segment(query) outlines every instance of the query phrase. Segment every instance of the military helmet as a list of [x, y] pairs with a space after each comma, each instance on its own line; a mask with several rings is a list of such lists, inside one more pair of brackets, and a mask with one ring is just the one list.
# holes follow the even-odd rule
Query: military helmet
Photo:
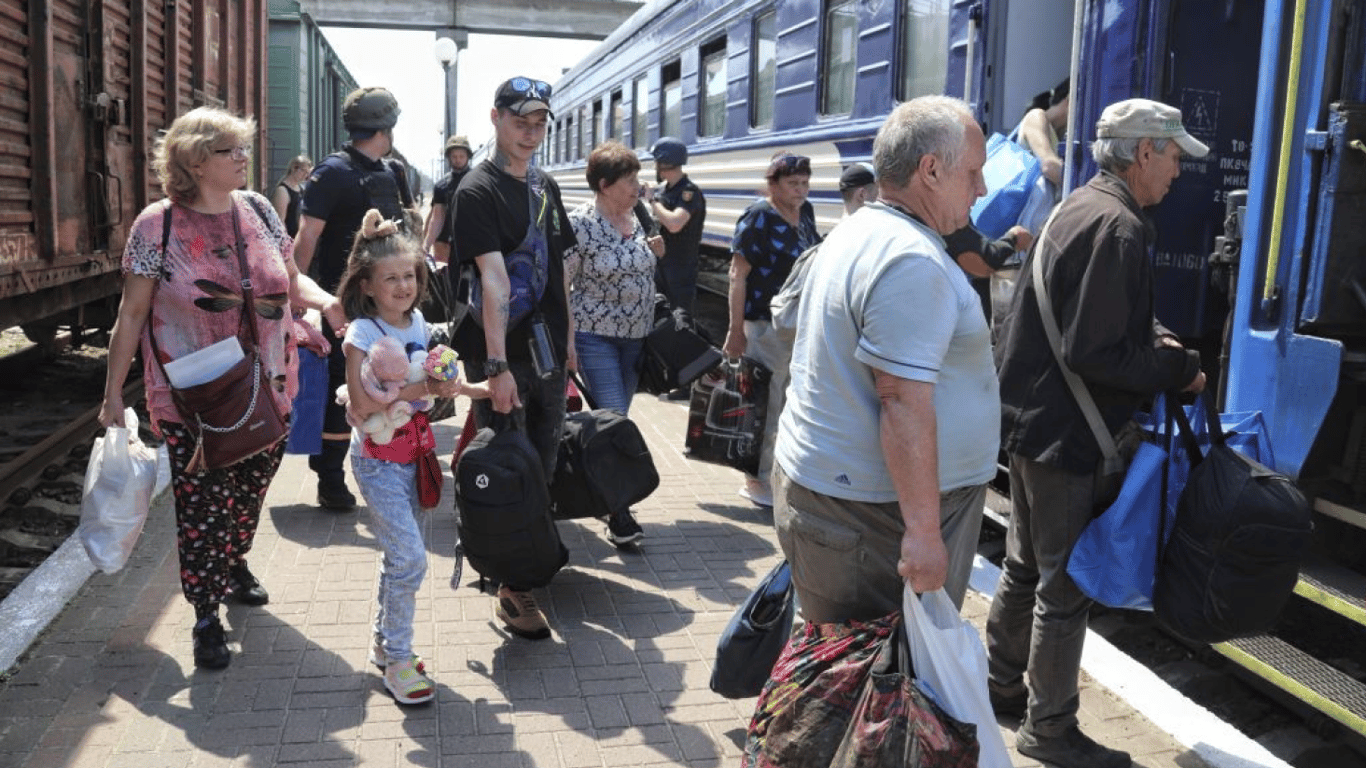
[[682, 166], [686, 164], [688, 159], [688, 151], [686, 145], [679, 139], [666, 136], [657, 140], [650, 150], [652, 156], [656, 163], [672, 166]]
[[393, 128], [397, 121], [400, 110], [395, 98], [387, 89], [379, 87], [367, 87], [358, 89], [348, 94], [343, 105], [343, 125], [350, 131], [365, 131], [376, 132]]
[[445, 144], [444, 150], [447, 154], [451, 149], [463, 149], [468, 153], [472, 153], [472, 148], [467, 138], [462, 135], [456, 135], [448, 138]]

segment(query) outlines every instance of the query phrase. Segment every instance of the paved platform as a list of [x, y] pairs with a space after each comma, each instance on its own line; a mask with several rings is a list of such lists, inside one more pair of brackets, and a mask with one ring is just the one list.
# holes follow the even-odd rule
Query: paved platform
[[[440, 690], [436, 702], [415, 708], [395, 705], [366, 661], [379, 557], [364, 510], [340, 515], [313, 508], [314, 478], [303, 457], [288, 457], [270, 491], [250, 565], [273, 596], [265, 608], [229, 607], [225, 619], [235, 659], [225, 672], [197, 672], [190, 656], [191, 611], [179, 593], [169, 497], [159, 499], [129, 566], [116, 575], [95, 574], [70, 596], [39, 585], [35, 592], [57, 594], [66, 605], [0, 685], [0, 766], [7, 768], [182, 768], [206, 766], [390, 766], [550, 768], [736, 765], [753, 700], [726, 701], [708, 689], [715, 643], [735, 607], [780, 557], [769, 512], [738, 498], [739, 473], [681, 457], [686, 406], [638, 396], [631, 412], [650, 443], [661, 477], [660, 490], [636, 509], [647, 536], [639, 550], [617, 550], [606, 541], [597, 520], [561, 523], [571, 562], [540, 598], [555, 631], [551, 641], [533, 642], [509, 636], [493, 618], [493, 601], [476, 590], [469, 569], [458, 589], [452, 586], [454, 522], [449, 481], [445, 506], [428, 517], [429, 574], [419, 597], [415, 642]], [[1156, 706], [1178, 724], [1157, 726], [1111, 689], [1154, 696], [1140, 670], [1126, 669], [1122, 659], [1095, 661], [1107, 644], [1088, 640], [1088, 663], [1112, 680], [1104, 686], [1088, 673], [1082, 682], [1082, 727], [1108, 745], [1129, 750], [1142, 768], [1213, 768], [1285, 765], [1267, 755], [1224, 746], [1237, 738], [1218, 734], [1159, 693]], [[989, 598], [971, 591], [964, 613], [981, 626]], [[457, 423], [437, 424], [441, 445], [453, 445]], [[975, 574], [975, 588], [990, 589], [994, 581], [988, 565]], [[1038, 764], [1011, 752], [1016, 768]]]

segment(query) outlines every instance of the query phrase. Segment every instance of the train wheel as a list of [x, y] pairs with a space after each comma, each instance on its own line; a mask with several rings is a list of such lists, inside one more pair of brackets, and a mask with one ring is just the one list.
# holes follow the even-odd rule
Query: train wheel
[[56, 349], [56, 337], [59, 325], [56, 321], [48, 320], [41, 320], [21, 325], [21, 329], [27, 338], [38, 347], [45, 356], [54, 353]]

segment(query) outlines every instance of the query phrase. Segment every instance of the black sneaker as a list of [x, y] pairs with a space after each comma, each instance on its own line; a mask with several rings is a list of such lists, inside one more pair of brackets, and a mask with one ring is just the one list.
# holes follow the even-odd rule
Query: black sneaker
[[231, 595], [234, 600], [245, 605], [260, 606], [268, 604], [269, 600], [269, 594], [250, 571], [245, 563], [240, 563], [229, 568]]
[[351, 511], [356, 507], [357, 501], [355, 497], [346, 486], [344, 482], [330, 482], [319, 480], [317, 494], [317, 506], [333, 511]]
[[631, 513], [627, 511], [619, 515], [611, 515], [608, 520], [608, 539], [615, 545], [620, 547], [635, 543], [644, 537], [642, 528], [636, 521]]
[[1020, 753], [1056, 768], [1129, 768], [1131, 760], [1129, 753], [1104, 747], [1081, 732], [1077, 727], [1073, 726], [1056, 737], [1043, 738], [1037, 737], [1024, 728], [1019, 729], [1016, 738], [1016, 747]]
[[196, 667], [205, 669], [218, 670], [228, 667], [232, 658], [227, 644], [225, 632], [218, 617], [200, 619], [192, 630], [194, 663]]

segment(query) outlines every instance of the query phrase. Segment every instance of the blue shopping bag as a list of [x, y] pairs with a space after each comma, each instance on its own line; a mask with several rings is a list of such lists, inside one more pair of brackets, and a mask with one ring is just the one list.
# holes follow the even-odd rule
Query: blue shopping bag
[[1119, 497], [1102, 515], [1091, 521], [1083, 531], [1070, 554], [1067, 566], [1068, 573], [1084, 594], [1105, 606], [1151, 611], [1156, 564], [1160, 552], [1159, 539], [1170, 529], [1175, 517], [1170, 514], [1163, 525], [1163, 486], [1169, 458], [1167, 446], [1146, 441], [1141, 444], [1128, 469]]
[[982, 170], [987, 194], [976, 201], [971, 210], [971, 218], [977, 229], [992, 239], [998, 239], [1017, 223], [1041, 173], [1041, 167], [1036, 157], [1021, 145], [998, 133], [993, 133], [986, 144], [986, 161]]
[[328, 359], [301, 346], [297, 349], [299, 389], [293, 401], [290, 429], [285, 452], [292, 454], [316, 455], [321, 452], [324, 415], [328, 394]]

